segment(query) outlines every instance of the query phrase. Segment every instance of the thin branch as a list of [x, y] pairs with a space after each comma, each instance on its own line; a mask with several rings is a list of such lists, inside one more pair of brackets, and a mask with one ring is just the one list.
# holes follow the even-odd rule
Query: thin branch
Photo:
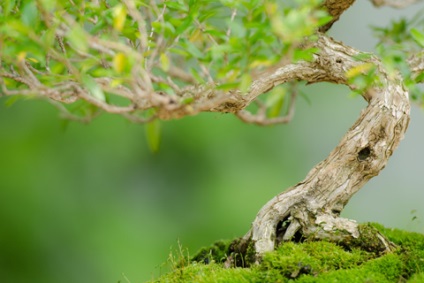
[[320, 33], [321, 32], [325, 32], [330, 29], [333, 24], [337, 21], [338, 21], [343, 12], [349, 8], [354, 2], [356, 0], [326, 0], [323, 4], [323, 5], [327, 11], [333, 18], [330, 22], [323, 26], [319, 28]]
[[133, 105], [125, 106], [121, 106], [111, 105], [103, 101], [97, 99], [91, 96], [85, 91], [81, 89], [79, 91], [79, 96], [91, 104], [96, 106], [104, 110], [109, 113], [120, 114], [132, 112], [135, 110]]
[[[235, 18], [235, 17], [237, 14], [237, 9], [233, 9], [231, 16], [230, 22], [233, 22]], [[226, 35], [228, 40], [229, 39], [231, 34], [231, 30], [230, 26], [227, 30]]]
[[141, 124], [149, 123], [157, 118], [157, 115], [153, 115], [147, 118], [134, 115], [133, 115], [126, 113], [121, 114], [121, 115], [130, 121], [134, 123]]
[[266, 117], [266, 105], [260, 105], [260, 111], [255, 115], [246, 110], [242, 110], [236, 113], [236, 116], [242, 120], [242, 121], [247, 123], [251, 123], [264, 126], [270, 125], [281, 124], [286, 124], [290, 122], [294, 116], [295, 110], [295, 102], [297, 95], [297, 90], [293, 90], [291, 94], [290, 101], [286, 115], [280, 117], [270, 118]]
[[422, 2], [422, 0], [371, 0], [374, 6], [378, 7], [385, 6], [389, 6], [395, 8], [404, 8], [413, 4], [415, 4], [419, 2]]
[[148, 37], [146, 27], [146, 22], [143, 16], [138, 10], [133, 0], [123, 0], [123, 2], [127, 8], [128, 13], [137, 23], [138, 24], [139, 38], [141, 45], [142, 50], [139, 50], [143, 53], [147, 50], [148, 46]]
[[95, 114], [90, 116], [88, 115], [83, 117], [76, 115], [72, 113], [61, 103], [57, 101], [51, 100], [49, 99], [48, 101], [59, 110], [60, 114], [61, 117], [65, 119], [74, 121], [82, 123], [89, 123], [94, 117], [99, 115], [100, 114], [99, 112]]
[[[145, 65], [146, 69], [150, 69], [156, 59], [158, 54], [162, 49], [162, 44], [166, 44], [165, 42], [164, 31], [162, 31], [160, 35], [156, 40], [157, 47], [153, 50], [151, 55], [150, 55], [148, 60], [146, 60]], [[164, 23], [164, 15], [167, 8], [166, 1], [163, 5], [163, 7], [159, 14], [158, 6], [157, 8], [156, 3], [152, 3], [154, 1], [151, 1], [151, 3], [152, 9], [154, 9], [158, 15], [157, 19], [153, 22], [159, 22]], [[151, 52], [150, 51], [150, 45], [151, 41], [153, 38], [155, 29], [154, 28], [153, 23], [151, 26], [151, 30], [149, 39], [149, 43], [147, 47], [147, 53]]]
[[41, 84], [40, 82], [33, 73], [28, 67], [30, 64], [25, 61], [22, 61], [20, 65], [20, 66], [24, 71], [26, 75], [34, 86], [36, 87], [41, 86]]
[[416, 77], [421, 74], [424, 73], [424, 51], [419, 52], [419, 53], [411, 55], [408, 59], [408, 65], [410, 66], [413, 76]]
[[172, 77], [177, 78], [187, 83], [192, 84], [196, 84], [196, 80], [194, 79], [192, 75], [189, 74], [182, 69], [178, 67], [174, 66], [171, 66], [168, 71], [168, 74]]
[[[30, 83], [27, 79], [20, 76], [16, 74], [4, 73], [0, 73], [0, 77], [7, 78], [14, 80], [14, 81], [22, 83], [28, 86], [29, 88], [31, 85], [31, 81]], [[3, 86], [5, 87], [4, 83]]]

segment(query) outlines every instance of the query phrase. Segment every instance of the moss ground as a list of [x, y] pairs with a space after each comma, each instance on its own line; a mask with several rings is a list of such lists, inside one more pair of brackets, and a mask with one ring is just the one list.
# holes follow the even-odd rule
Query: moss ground
[[220, 241], [209, 247], [200, 250], [198, 254], [189, 261], [182, 260], [180, 266], [175, 268], [169, 273], [152, 282], [164, 283], [189, 282], [203, 283], [210, 282], [229, 282], [233, 283], [244, 282], [307, 282], [322, 283], [335, 282], [348, 283], [352, 282], [369, 283], [401, 282], [418, 283], [424, 282], [424, 235], [395, 229], [389, 229], [377, 224], [370, 224], [397, 245], [396, 252], [382, 255], [360, 249], [347, 250], [333, 243], [322, 241], [317, 242], [291, 243], [285, 243], [272, 252], [265, 255], [260, 265], [254, 265], [248, 268], [224, 268], [223, 263], [226, 258], [226, 252], [231, 241]]

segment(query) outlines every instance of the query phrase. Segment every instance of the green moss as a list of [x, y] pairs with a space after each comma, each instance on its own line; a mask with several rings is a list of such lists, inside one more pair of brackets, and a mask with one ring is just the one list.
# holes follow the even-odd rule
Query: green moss
[[424, 235], [393, 229], [389, 229], [377, 224], [372, 224], [368, 229], [376, 229], [397, 245], [397, 249], [392, 253], [382, 255], [378, 252], [370, 252], [368, 248], [373, 245], [373, 241], [365, 243], [366, 249], [354, 248], [346, 249], [333, 243], [323, 241], [315, 242], [306, 242], [298, 244], [289, 242], [280, 246], [273, 252], [265, 254], [260, 265], [253, 265], [248, 268], [224, 268], [223, 263], [228, 255], [231, 241], [225, 242], [217, 242], [211, 247], [202, 249], [195, 257], [193, 263], [184, 267], [176, 268], [172, 272], [161, 277], [154, 282], [248, 282], [300, 282], [304, 283], [351, 282], [383, 283], [388, 282], [424, 282]]
[[411, 279], [406, 282], [410, 283], [420, 283], [424, 282], [424, 272], [422, 272], [420, 273], [415, 274], [410, 278]]
[[225, 269], [220, 265], [213, 262], [207, 265], [200, 263], [194, 263], [186, 267], [177, 269], [173, 271], [173, 272], [163, 276], [158, 280], [153, 282], [172, 283], [178, 283], [182, 282], [187, 283], [193, 282], [194, 283], [211, 283], [209, 282], [224, 283], [232, 282], [239, 283], [244, 283], [251, 282], [250, 279], [252, 276], [252, 270], [245, 268], [237, 268]]
[[215, 243], [210, 247], [207, 247], [203, 248], [199, 251], [197, 253], [192, 259], [192, 261], [200, 263], [204, 263], [207, 264], [213, 261], [216, 262], [221, 263], [225, 261], [228, 255], [228, 252], [231, 241], [219, 241]]

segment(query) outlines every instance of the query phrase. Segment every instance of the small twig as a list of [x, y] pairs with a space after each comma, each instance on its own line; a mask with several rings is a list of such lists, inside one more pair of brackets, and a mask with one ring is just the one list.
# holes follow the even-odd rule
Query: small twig
[[[219, 45], [217, 41], [213, 37], [211, 34], [208, 33], [206, 34], [208, 38], [209, 38], [211, 42], [217, 46]], [[202, 26], [198, 20], [195, 20], [195, 22], [200, 31], [203, 33], [205, 30]]]
[[56, 35], [56, 39], [58, 40], [58, 43], [62, 52], [66, 55], [67, 54], [65, 46], [63, 41], [63, 37], [59, 35]]
[[35, 73], [41, 75], [46, 75], [45, 73], [33, 67], [29, 62], [25, 62], [26, 65], [32, 73]]
[[[230, 22], [233, 22], [235, 18], [235, 17], [237, 14], [237, 9], [233, 9], [231, 17]], [[229, 27], [226, 33], [227, 38], [229, 39], [231, 34], [231, 28]]]
[[143, 17], [143, 16], [138, 10], [133, 0], [122, 0], [126, 7], [127, 7], [127, 11], [130, 16], [138, 23], [139, 38], [141, 45], [142, 50], [140, 50], [143, 54], [148, 48], [148, 37], [146, 29], [146, 22]]
[[121, 114], [130, 112], [134, 111], [134, 105], [124, 106], [117, 106], [108, 104], [105, 102], [99, 100], [91, 96], [87, 93], [81, 89], [80, 93], [79, 91], [79, 96], [83, 99], [92, 104], [104, 110], [109, 113], [117, 114]]
[[170, 76], [167, 76], [166, 81], [167, 83], [174, 91], [176, 93], [180, 92], [181, 90], [177, 84], [175, 84]]
[[100, 114], [101, 113], [94, 113], [96, 114], [90, 116], [88, 115], [84, 117], [79, 116], [72, 113], [61, 103], [54, 100], [50, 100], [50, 98], [48, 101], [59, 110], [60, 114], [60, 115], [62, 118], [78, 122], [83, 123], [89, 123], [92, 119]]
[[134, 123], [143, 124], [148, 123], [156, 119], [157, 117], [157, 115], [153, 115], [149, 117], [143, 117], [137, 116], [133, 114], [127, 113], [120, 114], [130, 121]]
[[422, 0], [371, 0], [374, 6], [378, 7], [383, 6], [389, 6], [395, 8], [404, 8], [413, 4], [420, 2], [422, 2]]
[[0, 72], [0, 77], [8, 78], [14, 80], [14, 81], [22, 83], [28, 86], [29, 87], [31, 87], [31, 82], [30, 82], [25, 78], [17, 74], [1, 73]]
[[110, 85], [112, 80], [109, 78], [96, 78], [95, 81], [101, 86], [104, 91], [110, 93], [132, 100], [134, 99], [134, 95], [133, 91], [123, 85], [120, 85], [116, 87], [113, 87]]
[[200, 64], [200, 67], [202, 71], [204, 74], [205, 75], [207, 76], [208, 80], [208, 82], [213, 84], [214, 82], [213, 78], [208, 69], [207, 67], [202, 64]]
[[22, 61], [21, 63], [20, 61], [20, 66], [23, 70], [31, 83], [31, 87], [32, 89], [35, 85], [37, 87], [41, 85], [40, 81], [38, 80], [28, 67], [26, 61]]
[[295, 101], [298, 93], [296, 89], [294, 89], [295, 85], [292, 83], [292, 91], [290, 99], [290, 103], [288, 107], [287, 114], [281, 117], [269, 118], [266, 117], [266, 110], [263, 109], [264, 105], [258, 101], [257, 103], [260, 104], [260, 109], [256, 115], [253, 114], [246, 110], [242, 110], [236, 113], [237, 117], [241, 119], [242, 121], [259, 125], [265, 125], [284, 124], [289, 123], [292, 119], [294, 115], [295, 111]]
[[196, 82], [192, 75], [189, 74], [182, 69], [178, 67], [172, 65], [168, 71], [168, 74], [172, 77], [178, 78], [179, 79], [187, 83], [191, 84], [195, 84]]
[[[152, 54], [149, 57], [148, 63], [146, 59], [146, 69], [153, 65], [153, 62], [157, 56], [159, 51], [161, 48], [160, 47], [164, 41], [164, 37], [163, 32], [162, 33], [156, 40], [157, 47], [153, 50]], [[154, 22], [164, 22], [164, 15], [167, 8], [166, 3], [164, 3], [162, 9], [157, 18]], [[149, 43], [147, 49], [147, 54], [150, 50], [150, 44], [152, 39], [154, 35], [155, 30], [153, 25], [151, 25], [151, 29], [149, 39]], [[152, 4], [153, 8], [157, 6]]]

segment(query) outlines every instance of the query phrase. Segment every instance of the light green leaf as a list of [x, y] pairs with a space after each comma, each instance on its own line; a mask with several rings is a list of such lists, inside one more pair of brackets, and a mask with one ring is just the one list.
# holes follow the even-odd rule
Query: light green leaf
[[252, 80], [250, 74], [246, 73], [242, 75], [240, 83], [240, 90], [243, 94], [247, 92], [249, 90]]
[[196, 58], [202, 58], [204, 55], [194, 44], [187, 40], [186, 40], [183, 45], [188, 53], [192, 56]]
[[128, 63], [128, 59], [126, 55], [124, 53], [120, 52], [116, 54], [115, 55], [113, 59], [113, 66], [114, 70], [118, 73], [122, 73], [127, 67]]
[[204, 80], [198, 70], [194, 69], [195, 68], [190, 68], [190, 72], [191, 74], [195, 79], [198, 83], [204, 83]]
[[270, 118], [274, 118], [279, 116], [283, 107], [286, 93], [286, 89], [282, 87], [278, 87], [273, 89], [267, 99], [266, 103], [269, 108], [267, 115]]
[[113, 20], [113, 27], [118, 31], [122, 31], [123, 28], [125, 24], [127, 13], [126, 8], [121, 4], [119, 4], [115, 6], [113, 12], [114, 17]]
[[74, 48], [85, 53], [87, 53], [88, 49], [88, 40], [85, 32], [81, 26], [77, 24], [75, 24], [72, 28], [66, 35], [67, 40], [69, 41], [73, 48]]
[[169, 57], [165, 54], [167, 53], [161, 53], [160, 57], [160, 61], [162, 69], [166, 72], [169, 71], [170, 66], [170, 62]]
[[101, 88], [97, 83], [91, 76], [87, 75], [83, 75], [82, 80], [82, 82], [84, 85], [89, 91], [92, 97], [93, 97], [101, 101], [105, 101], [105, 96], [103, 91]]
[[2, 9], [3, 15], [1, 15], [5, 17], [9, 15], [14, 7], [16, 3], [16, 0], [11, 0], [7, 1], [2, 1]]
[[44, 9], [49, 12], [52, 12], [55, 8], [58, 3], [58, 1], [52, 0], [42, 0], [40, 1], [43, 7], [43, 9]]
[[14, 96], [10, 96], [5, 102], [5, 105], [8, 107], [10, 107], [15, 104], [18, 100], [22, 98], [22, 96], [18, 95], [12, 95]]
[[37, 7], [36, 6], [36, 2], [31, 2], [33, 1], [26, 3], [24, 7], [22, 9], [21, 19], [23, 23], [27, 26], [29, 26], [35, 28], [38, 24], [40, 20], [40, 18]]
[[155, 120], [150, 122], [145, 125], [146, 137], [148, 145], [150, 149], [153, 153], [157, 152], [159, 149], [161, 133], [160, 127], [161, 125], [159, 120], [155, 119]]
[[411, 32], [410, 30], [412, 36], [417, 43], [422, 47], [424, 47], [424, 33], [419, 31], [415, 28], [413, 28], [412, 30], [411, 28]]

